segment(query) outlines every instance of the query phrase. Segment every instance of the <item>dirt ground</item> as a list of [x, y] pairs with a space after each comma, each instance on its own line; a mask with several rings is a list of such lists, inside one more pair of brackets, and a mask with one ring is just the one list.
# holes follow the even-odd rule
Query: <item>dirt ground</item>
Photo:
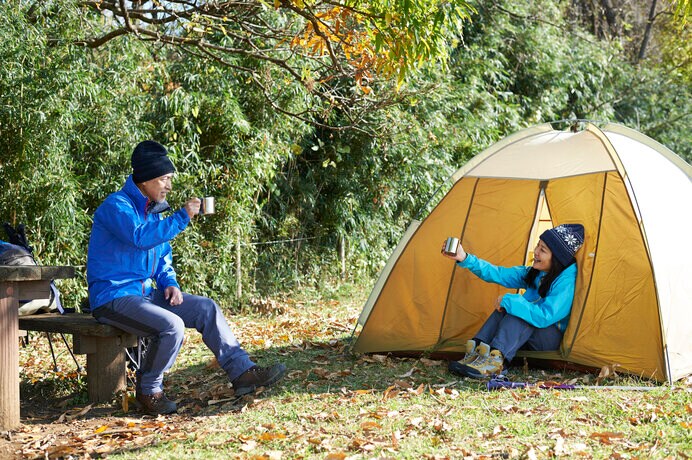
[[[17, 429], [0, 433], [0, 459], [89, 458], [96, 458], [126, 450], [135, 450], [156, 442], [173, 439], [185, 439], [199, 427], [208, 416], [239, 410], [256, 401], [253, 397], [233, 398], [232, 390], [222, 384], [203, 394], [189, 395], [177, 400], [179, 413], [166, 416], [153, 417], [140, 413], [130, 394], [126, 404], [122, 401], [99, 405], [85, 404], [73, 405], [73, 397], [53, 399], [37, 399], [21, 402], [21, 426]], [[201, 398], [216, 398], [217, 404], [203, 404]]]

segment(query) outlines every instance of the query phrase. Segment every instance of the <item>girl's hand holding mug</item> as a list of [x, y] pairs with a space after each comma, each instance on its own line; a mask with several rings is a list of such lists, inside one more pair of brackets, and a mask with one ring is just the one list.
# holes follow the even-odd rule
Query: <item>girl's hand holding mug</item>
[[443, 244], [441, 250], [442, 255], [446, 257], [454, 260], [459, 262], [463, 262], [466, 258], [467, 254], [460, 243], [458, 239], [454, 237], [449, 237]]

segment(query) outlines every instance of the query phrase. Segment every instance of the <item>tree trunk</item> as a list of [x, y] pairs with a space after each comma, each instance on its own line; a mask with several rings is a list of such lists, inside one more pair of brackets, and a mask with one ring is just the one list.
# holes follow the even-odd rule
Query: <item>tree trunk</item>
[[608, 26], [610, 34], [615, 36], [619, 35], [617, 26], [615, 9], [614, 8], [611, 0], [601, 0], [601, 4]]
[[345, 237], [341, 234], [338, 241], [338, 250], [340, 262], [340, 278], [343, 282], [346, 278], [346, 265], [345, 248], [346, 244], [345, 241]]
[[652, 0], [651, 6], [649, 12], [648, 19], [645, 30], [640, 49], [635, 62], [638, 62], [644, 58], [650, 37], [653, 24], [655, 16], [655, 12], [657, 3], [657, 0]]

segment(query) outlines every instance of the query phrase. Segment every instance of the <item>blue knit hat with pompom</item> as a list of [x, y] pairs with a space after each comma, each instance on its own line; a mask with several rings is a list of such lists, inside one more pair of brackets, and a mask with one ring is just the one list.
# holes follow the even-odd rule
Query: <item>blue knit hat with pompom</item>
[[584, 227], [580, 224], [563, 224], [554, 228], [547, 230], [541, 234], [540, 238], [550, 249], [554, 257], [565, 267], [575, 262], [574, 256], [577, 251], [584, 243]]

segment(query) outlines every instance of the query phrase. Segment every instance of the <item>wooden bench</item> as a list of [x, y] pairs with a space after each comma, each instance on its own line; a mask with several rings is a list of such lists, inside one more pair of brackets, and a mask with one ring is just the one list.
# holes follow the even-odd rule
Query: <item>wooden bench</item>
[[69, 334], [73, 336], [74, 354], [87, 354], [87, 389], [90, 402], [109, 402], [115, 393], [126, 389], [127, 384], [125, 348], [137, 346], [138, 341], [136, 336], [109, 325], [100, 323], [89, 314], [71, 313], [63, 314], [52, 313], [24, 316], [19, 317], [19, 330]]

